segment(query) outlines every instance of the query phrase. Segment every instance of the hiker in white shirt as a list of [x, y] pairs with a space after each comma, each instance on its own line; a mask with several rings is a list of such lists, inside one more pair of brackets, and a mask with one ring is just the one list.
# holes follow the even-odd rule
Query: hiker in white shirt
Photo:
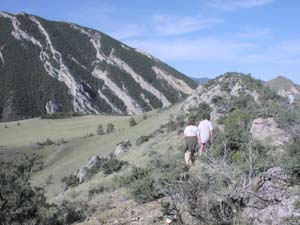
[[210, 142], [211, 144], [213, 141], [213, 127], [211, 122], [210, 121], [210, 116], [211, 115], [207, 114], [203, 116], [203, 119], [199, 124], [198, 128], [199, 132], [198, 139], [200, 147], [200, 156], [202, 155], [205, 145]]
[[198, 127], [194, 125], [195, 123], [194, 119], [190, 119], [188, 122], [188, 126], [186, 127], [184, 131], [185, 147], [185, 161], [187, 165], [193, 165], [193, 164], [195, 160], [195, 153], [198, 149]]
[[289, 102], [290, 104], [294, 104], [295, 101], [295, 97], [291, 94], [288, 95]]

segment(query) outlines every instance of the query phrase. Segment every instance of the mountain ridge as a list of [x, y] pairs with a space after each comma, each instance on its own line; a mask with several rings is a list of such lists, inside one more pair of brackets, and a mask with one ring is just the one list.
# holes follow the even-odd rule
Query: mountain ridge
[[271, 89], [276, 92], [283, 97], [287, 97], [290, 94], [292, 94], [298, 97], [300, 97], [300, 85], [295, 84], [294, 82], [287, 78], [283, 76], [277, 76], [277, 77], [267, 82], [266, 81], [266, 86], [267, 86]]
[[0, 35], [0, 62], [1, 84], [13, 83], [0, 92], [0, 112], [2, 121], [28, 118], [58, 111], [66, 112], [71, 111], [87, 114], [108, 114], [131, 115], [140, 113], [156, 108], [168, 106], [179, 101], [191, 93], [197, 84], [188, 77], [149, 54], [126, 45], [101, 32], [72, 23], [58, 22], [49, 21], [42, 18], [24, 13], [14, 15], [0, 11], [0, 23], [3, 28]]

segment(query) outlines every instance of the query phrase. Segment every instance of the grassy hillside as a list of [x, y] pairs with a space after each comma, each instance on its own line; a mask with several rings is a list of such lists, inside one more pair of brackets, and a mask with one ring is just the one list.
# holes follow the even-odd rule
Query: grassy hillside
[[[65, 208], [66, 201], [71, 207], [68, 212], [80, 217], [75, 220], [82, 225], [107, 224], [155, 225], [162, 224], [166, 218], [171, 218], [175, 224], [247, 224], [250, 218], [260, 222], [255, 224], [285, 224], [284, 219], [293, 219], [293, 213], [300, 213], [298, 205], [300, 197], [299, 146], [300, 117], [297, 105], [289, 105], [288, 101], [263, 86], [261, 82], [243, 74], [229, 73], [212, 81], [180, 104], [159, 111], [155, 110], [147, 113], [147, 118], [136, 116], [137, 125], [130, 126], [131, 117], [88, 116], [57, 120], [44, 120], [38, 119], [22, 121], [15, 123], [1, 123], [1, 143], [0, 154], [15, 156], [19, 152], [36, 153], [44, 160], [44, 168], [32, 175], [31, 184], [45, 188], [48, 201]], [[183, 129], [188, 118], [194, 117], [197, 122], [209, 111], [211, 115], [215, 131], [214, 142], [202, 157], [197, 156], [196, 164], [191, 167], [185, 166], [183, 158]], [[86, 169], [89, 177], [80, 184], [80, 179], [74, 173], [94, 155], [101, 156], [95, 167]], [[105, 157], [114, 151], [117, 144], [128, 139], [132, 144], [127, 153], [120, 157]], [[101, 124], [105, 128], [108, 123], [114, 123], [116, 132], [96, 136], [97, 125]], [[285, 210], [287, 205], [291, 208], [290, 213], [283, 217], [263, 211], [268, 208], [274, 212]], [[137, 145], [140, 135], [149, 135], [146, 142]], [[261, 209], [252, 206], [262, 205]], [[265, 196], [271, 199], [266, 201]], [[276, 197], [283, 196], [281, 200]]]
[[[147, 113], [147, 119], [143, 120], [142, 115], [134, 117], [139, 124], [130, 128], [129, 123], [130, 117], [122, 116], [85, 116], [66, 119], [50, 120], [33, 119], [14, 122], [0, 123], [0, 146], [12, 149], [18, 149], [18, 152], [22, 152], [22, 145], [25, 152], [34, 151], [43, 157], [46, 168], [33, 175], [33, 185], [44, 185], [47, 177], [53, 174], [53, 184], [47, 187], [48, 195], [53, 196], [61, 192], [61, 179], [69, 175], [74, 172], [92, 156], [97, 155], [104, 156], [115, 150], [117, 143], [128, 139], [134, 144], [138, 135], [146, 135], [151, 133], [160, 127], [169, 117], [169, 115], [179, 106], [174, 106], [172, 109], [163, 111], [158, 114], [156, 110]], [[106, 134], [102, 136], [96, 134], [97, 125], [101, 124], [105, 128], [108, 123], [113, 123], [115, 127], [116, 131], [110, 134]], [[37, 142], [44, 143], [47, 138], [56, 144], [42, 146], [38, 147]], [[62, 138], [68, 143], [61, 143]]]

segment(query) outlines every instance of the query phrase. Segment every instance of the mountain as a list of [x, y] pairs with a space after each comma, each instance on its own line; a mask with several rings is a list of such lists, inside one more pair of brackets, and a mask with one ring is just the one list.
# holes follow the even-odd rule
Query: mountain
[[274, 79], [267, 82], [266, 81], [266, 86], [278, 93], [280, 95], [284, 97], [287, 97], [289, 94], [290, 93], [298, 97], [300, 97], [300, 86], [294, 83], [290, 80], [288, 78], [281, 76], [279, 76], [275, 78]]
[[212, 79], [208, 78], [197, 78], [191, 77], [191, 79], [200, 84], [204, 84], [209, 83], [207, 82]]
[[138, 114], [156, 108], [168, 106], [179, 101], [191, 93], [196, 88], [197, 83], [178, 71], [150, 55], [139, 50], [126, 45], [101, 32], [71, 23], [49, 21], [39, 17], [23, 13], [14, 15], [0, 11], [0, 120], [6, 121], [34, 117], [48, 113], [61, 112], [77, 112], [85, 114], [110, 114], [129, 115]]

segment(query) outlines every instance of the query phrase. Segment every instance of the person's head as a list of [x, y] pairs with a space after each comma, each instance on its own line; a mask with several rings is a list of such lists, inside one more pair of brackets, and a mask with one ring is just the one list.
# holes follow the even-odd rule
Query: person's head
[[208, 114], [204, 114], [203, 116], [203, 120], [207, 120], [205, 119], [210, 120], [210, 114], [206, 113]]
[[189, 117], [191, 118], [188, 118], [187, 126], [188, 124], [188, 126], [193, 125], [195, 125], [195, 118], [193, 117]]
[[190, 126], [195, 125], [195, 122], [192, 120], [188, 120], [188, 121], [187, 125]]

